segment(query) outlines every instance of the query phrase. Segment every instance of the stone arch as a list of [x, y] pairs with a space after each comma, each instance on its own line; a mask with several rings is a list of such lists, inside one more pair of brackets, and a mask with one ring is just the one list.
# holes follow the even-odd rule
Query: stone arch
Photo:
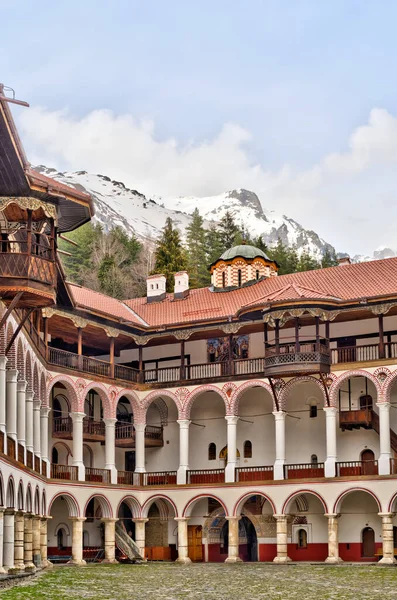
[[245, 391], [250, 389], [257, 388], [262, 388], [268, 392], [273, 406], [273, 410], [277, 410], [274, 399], [271, 387], [268, 383], [258, 380], [254, 380], [246, 382], [237, 388], [233, 394], [230, 401], [230, 414], [238, 416], [239, 412], [239, 406], [241, 398]]
[[[16, 346], [15, 339], [12, 345], [8, 352], [7, 357], [7, 369], [16, 369]], [[11, 323], [8, 321], [6, 337], [6, 342], [5, 346], [7, 347], [11, 340], [14, 333], [14, 329]]]
[[[117, 406], [119, 401], [123, 397], [128, 398], [132, 412], [133, 413], [134, 421], [138, 423], [144, 422], [145, 418], [145, 411], [143, 411], [139, 399], [138, 395], [132, 390], [125, 389], [120, 391], [117, 395], [115, 399], [115, 407], [117, 411]], [[143, 421], [141, 420], [143, 416]]]
[[146, 500], [142, 507], [142, 512], [141, 510], [142, 517], [147, 518], [149, 510], [153, 503], [156, 503], [159, 509], [160, 513], [164, 520], [168, 518], [169, 511], [168, 510], [168, 506], [172, 506], [176, 518], [178, 514], [177, 508], [174, 502], [170, 498], [165, 495], [161, 494], [157, 494], [150, 497]]
[[88, 455], [89, 459], [89, 464], [86, 464], [84, 463], [86, 467], [92, 467], [94, 463], [94, 453], [91, 447], [87, 444], [83, 443], [83, 463], [84, 461], [84, 454]]
[[87, 507], [91, 500], [96, 499], [100, 507], [102, 515], [102, 518], [113, 518], [113, 511], [110, 503], [108, 499], [104, 495], [100, 494], [92, 494], [87, 501], [85, 505], [84, 510], [83, 517], [86, 513]]
[[228, 398], [224, 391], [218, 387], [214, 385], [210, 384], [206, 384], [198, 387], [188, 394], [185, 399], [180, 415], [180, 419], [189, 419], [192, 406], [197, 397], [202, 394], [208, 392], [213, 392], [219, 395], [223, 401], [225, 406], [225, 415], [230, 415], [230, 403]]
[[36, 402], [40, 400], [40, 387], [38, 369], [37, 362], [35, 362], [33, 368], [33, 383], [34, 399]]
[[40, 377], [40, 394], [41, 404], [45, 406], [49, 406], [47, 403], [46, 386], [46, 382], [45, 373], [46, 372], [42, 371]]
[[44, 517], [47, 513], [47, 508], [46, 493], [44, 489], [43, 488], [42, 495], [42, 514]]
[[25, 371], [25, 355], [24, 348], [21, 336], [18, 336], [17, 347], [16, 357], [16, 361], [18, 373], [18, 378], [19, 380], [24, 381], [26, 376]]
[[396, 512], [395, 508], [395, 504], [397, 499], [397, 492], [395, 492], [390, 500], [389, 504], [388, 505], [388, 512]]
[[133, 515], [133, 518], [139, 518], [141, 514], [141, 507], [139, 502], [134, 496], [128, 495], [122, 498], [119, 503], [117, 507], [116, 516], [120, 515], [119, 514], [120, 508], [123, 503], [127, 505], [130, 510], [132, 515]]
[[21, 479], [18, 486], [17, 499], [17, 510], [24, 510], [25, 506], [24, 499], [24, 488], [22, 480]]
[[255, 490], [246, 493], [237, 500], [234, 507], [233, 512], [233, 516], [241, 516], [241, 511], [246, 501], [253, 496], [259, 496], [263, 497], [267, 501], [268, 501], [271, 507], [274, 515], [276, 512], [276, 507], [274, 502], [268, 495], [263, 492]]
[[116, 414], [116, 410], [115, 406], [113, 406], [109, 396], [107, 388], [101, 383], [95, 382], [90, 382], [84, 389], [81, 395], [80, 404], [80, 412], [84, 412], [84, 402], [87, 395], [90, 391], [95, 391], [100, 398], [102, 404], [103, 410], [103, 414], [104, 418], [115, 418]]
[[[52, 459], [52, 452], [54, 448], [58, 451], [58, 448], [62, 448], [66, 453], [66, 461], [68, 460], [69, 456], [72, 456], [71, 448], [64, 442], [60, 440], [58, 440], [52, 445], [51, 450], [51, 462], [53, 462]], [[58, 457], [59, 459], [59, 454]]]
[[[182, 409], [179, 401], [176, 395], [171, 392], [167, 390], [154, 390], [142, 399], [141, 404], [141, 413], [142, 423], [146, 423], [146, 414], [150, 404], [158, 399], [160, 399], [164, 401], [163, 397], [166, 397], [173, 401], [176, 406], [178, 413], [178, 417], [180, 414]], [[167, 411], [168, 414], [168, 408]]]
[[378, 512], [382, 512], [382, 508], [381, 503], [375, 493], [368, 489], [359, 487], [354, 487], [356, 488], [351, 488], [345, 491], [340, 494], [335, 502], [333, 509], [333, 513], [337, 514], [341, 512], [341, 506], [344, 498], [353, 492], [363, 492], [368, 494], [373, 497], [373, 498], [377, 504], [378, 508]]
[[318, 492], [308, 489], [304, 489], [291, 493], [284, 502], [282, 508], [282, 514], [289, 514], [291, 506], [294, 501], [297, 503], [298, 508], [300, 512], [308, 512], [309, 508], [309, 504], [305, 495], [311, 495], [318, 499], [321, 503], [324, 510], [324, 514], [328, 514], [328, 507], [326, 502], [322, 496]]
[[61, 499], [65, 501], [68, 509], [68, 513], [69, 517], [80, 517], [80, 510], [79, 505], [77, 500], [71, 493], [67, 492], [59, 492], [52, 498], [48, 509], [48, 513], [50, 516], [52, 507], [54, 503], [57, 499]]
[[377, 396], [377, 400], [381, 400], [382, 396], [383, 396], [381, 387], [377, 378], [371, 373], [362, 369], [357, 369], [359, 370], [347, 371], [334, 380], [330, 388], [330, 400], [331, 406], [338, 407], [338, 393], [341, 386], [343, 382], [350, 378], [360, 376], [364, 377], [370, 380], [374, 385], [376, 390]]
[[38, 486], [36, 486], [34, 497], [34, 512], [36, 515], [40, 515], [40, 494]]
[[70, 396], [69, 400], [71, 408], [71, 412], [79, 412], [80, 406], [77, 390], [75, 383], [69, 376], [65, 375], [58, 375], [51, 380], [47, 388], [46, 405], [50, 405], [50, 400], [52, 389], [58, 384], [62, 384]]
[[25, 378], [27, 382], [27, 391], [29, 392], [33, 392], [33, 385], [32, 364], [32, 360], [30, 350], [28, 350], [26, 354], [25, 363]]
[[25, 504], [26, 510], [28, 513], [32, 513], [33, 511], [32, 491], [31, 484], [29, 483], [27, 487], [26, 498]]
[[65, 532], [67, 537], [69, 537], [71, 536], [70, 529], [67, 523], [63, 522], [60, 522], [55, 528], [54, 533], [55, 537], [57, 537], [59, 530], [63, 529]]
[[384, 400], [386, 402], [390, 402], [391, 400], [391, 394], [393, 385], [397, 379], [397, 368], [396, 370], [390, 373], [387, 377], [383, 383], [382, 390], [383, 388]]
[[184, 517], [190, 516], [190, 512], [196, 503], [201, 500], [206, 498], [210, 498], [216, 501], [220, 504], [224, 511], [225, 515], [229, 515], [226, 505], [222, 499], [215, 495], [210, 493], [204, 493], [193, 497], [188, 501], [183, 510], [182, 515]]
[[6, 497], [6, 507], [9, 508], [15, 508], [15, 486], [13, 477], [11, 475], [8, 480], [7, 486]]
[[[304, 376], [296, 377], [290, 380], [283, 388], [280, 394], [279, 399], [279, 410], [286, 410], [288, 396], [293, 388], [303, 383], [314, 383], [319, 389], [321, 393], [323, 399], [323, 403], [324, 407], [328, 406], [326, 394], [322, 382], [314, 377], [309, 375]], [[331, 404], [333, 406], [332, 401]]]

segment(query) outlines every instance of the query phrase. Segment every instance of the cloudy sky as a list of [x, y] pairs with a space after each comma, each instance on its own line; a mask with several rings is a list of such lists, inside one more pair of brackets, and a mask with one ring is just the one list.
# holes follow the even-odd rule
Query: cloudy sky
[[30, 102], [30, 109], [13, 109], [30, 161], [69, 170], [82, 169], [111, 176], [148, 195], [213, 195], [241, 186], [257, 192], [265, 209], [284, 213], [317, 232], [338, 249], [352, 253], [371, 253], [375, 248], [387, 245], [397, 250], [397, 40], [396, 35], [397, 3], [390, 0], [306, 0], [72, 0], [0, 1], [2, 32], [0, 43], [0, 80], [16, 90], [17, 97]]

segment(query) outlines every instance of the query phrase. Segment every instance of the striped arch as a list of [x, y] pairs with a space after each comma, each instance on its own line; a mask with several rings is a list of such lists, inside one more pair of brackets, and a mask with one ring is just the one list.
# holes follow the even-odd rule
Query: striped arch
[[26, 354], [25, 363], [25, 376], [27, 383], [27, 391], [29, 392], [33, 392], [33, 383], [32, 364], [32, 360], [30, 351], [28, 350]]
[[97, 382], [91, 382], [83, 389], [80, 399], [80, 412], [84, 412], [84, 405], [85, 399], [87, 395], [90, 391], [95, 391], [100, 398], [102, 404], [103, 410], [103, 414], [104, 418], [116, 418], [116, 412], [115, 408], [112, 404], [109, 396], [107, 388], [101, 383]]
[[101, 518], [113, 518], [113, 511], [110, 503], [108, 499], [104, 495], [100, 494], [92, 494], [85, 504], [83, 516], [85, 516], [88, 505], [92, 499], [97, 500], [101, 510]]
[[229, 400], [227, 396], [223, 390], [216, 386], [211, 384], [207, 384], [198, 387], [187, 395], [184, 402], [179, 418], [184, 419], [190, 419], [190, 414], [192, 406], [197, 397], [202, 394], [208, 392], [213, 392], [219, 395], [223, 401], [225, 406], [225, 415], [230, 415], [230, 405]]
[[[122, 397], [128, 398], [134, 418], [134, 422], [140, 423], [145, 421], [145, 410], [144, 412], [140, 403], [138, 395], [132, 390], [125, 389], [120, 391], [116, 397], [115, 400], [116, 414], [117, 412], [117, 407], [118, 403]], [[143, 421], [141, 420], [143, 416]]]
[[240, 516], [244, 505], [247, 500], [253, 496], [259, 496], [263, 497], [267, 501], [268, 501], [272, 508], [273, 514], [276, 514], [276, 507], [274, 502], [268, 495], [261, 491], [254, 490], [246, 493], [238, 499], [234, 507], [233, 512], [233, 516]]
[[46, 492], [43, 488], [42, 495], [42, 515], [45, 516], [47, 515], [47, 505], [46, 496]]
[[52, 389], [58, 384], [62, 384], [65, 388], [68, 394], [68, 398], [71, 408], [71, 412], [79, 412], [80, 407], [79, 402], [77, 391], [75, 383], [69, 376], [65, 375], [58, 375], [51, 380], [47, 388], [46, 401], [46, 405], [50, 405], [50, 401]]
[[377, 396], [377, 401], [381, 401], [383, 397], [382, 390], [378, 380], [373, 374], [365, 370], [360, 369], [358, 370], [347, 371], [334, 380], [331, 386], [330, 391], [330, 397], [331, 405], [337, 407], [338, 405], [338, 393], [341, 386], [346, 380], [352, 377], [359, 376], [365, 377], [371, 381], [374, 385], [376, 390]]
[[378, 512], [382, 512], [381, 502], [380, 501], [374, 492], [365, 488], [357, 487], [347, 490], [340, 494], [337, 499], [334, 505], [333, 510], [333, 514], [337, 514], [341, 512], [341, 506], [344, 498], [353, 492], [363, 492], [367, 493], [374, 498], [377, 504], [378, 508]]
[[40, 515], [40, 495], [39, 488], [40, 487], [36, 486], [34, 497], [34, 512], [36, 515]]
[[230, 403], [230, 414], [238, 416], [239, 412], [239, 404], [242, 396], [247, 390], [255, 388], [262, 388], [269, 393], [271, 401], [273, 406], [273, 410], [277, 410], [274, 399], [271, 387], [268, 383], [260, 380], [254, 380], [246, 382], [237, 388], [231, 398]]
[[173, 401], [176, 406], [178, 413], [179, 418], [181, 411], [181, 406], [179, 401], [176, 395], [171, 392], [167, 390], [154, 390], [151, 392], [141, 400], [141, 404], [142, 414], [141, 412], [142, 423], [146, 423], [146, 414], [149, 407], [151, 403], [158, 399], [163, 399], [164, 402], [164, 397], [166, 397]]
[[182, 517], [190, 517], [190, 511], [197, 502], [201, 500], [206, 498], [210, 498], [216, 501], [220, 504], [224, 511], [225, 516], [229, 515], [228, 514], [228, 510], [223, 500], [216, 496], [212, 494], [208, 493], [205, 493], [198, 495], [189, 500], [182, 512]]
[[[279, 410], [285, 411], [287, 406], [287, 400], [290, 393], [293, 388], [303, 383], [314, 383], [319, 389], [323, 398], [324, 407], [328, 407], [327, 399], [323, 385], [321, 381], [309, 375], [304, 376], [296, 377], [288, 382], [283, 388], [280, 394], [279, 401]], [[333, 406], [332, 401], [331, 404]]]
[[[6, 334], [7, 324], [4, 324], [2, 328], [0, 330], [0, 355], [4, 356], [6, 348]], [[0, 309], [0, 317], [2, 317], [4, 312], [4, 311]]]
[[48, 510], [48, 514], [51, 515], [52, 507], [55, 501], [59, 498], [65, 501], [66, 505], [68, 509], [68, 517], [80, 517], [80, 510], [78, 502], [76, 498], [71, 494], [67, 492], [60, 492], [54, 496], [51, 500]]
[[117, 507], [116, 517], [117, 516], [118, 517], [121, 506], [123, 503], [127, 505], [131, 512], [133, 518], [139, 518], [141, 514], [141, 507], [139, 502], [134, 496], [128, 495], [122, 498], [119, 503]]
[[46, 372], [42, 371], [40, 377], [40, 396], [41, 404], [44, 406], [48, 406], [47, 402], [46, 385], [46, 380], [45, 373]]
[[391, 397], [392, 389], [394, 384], [397, 379], [397, 369], [389, 374], [383, 383], [382, 389], [384, 394], [384, 400], [385, 402], [389, 402], [391, 401]]
[[[7, 358], [7, 369], [16, 369], [16, 348], [15, 339], [8, 353]], [[14, 331], [14, 329], [11, 323], [9, 322], [7, 326], [6, 341], [6, 347], [7, 347], [12, 338]]]
[[305, 495], [311, 495], [317, 498], [321, 503], [323, 507], [325, 515], [328, 513], [328, 507], [326, 502], [322, 496], [318, 493], [312, 490], [304, 489], [305, 490], [300, 490], [289, 495], [285, 501], [282, 508], [282, 514], [288, 514], [291, 508], [292, 502], [296, 501], [297, 507], [299, 512], [308, 512], [309, 508], [309, 503]]
[[14, 479], [12, 475], [11, 475], [8, 480], [7, 486], [6, 497], [6, 501], [5, 506], [8, 508], [15, 508], [15, 488]]
[[34, 398], [35, 402], [40, 401], [40, 386], [38, 368], [37, 364], [35, 361], [33, 368], [33, 384]]
[[22, 480], [21, 479], [18, 486], [17, 501], [17, 510], [24, 510], [25, 508], [25, 501], [24, 503], [25, 497], [24, 492], [24, 488]]
[[21, 336], [18, 336], [17, 347], [16, 357], [16, 361], [18, 373], [18, 378], [20, 381], [24, 381], [26, 376], [25, 369], [25, 355], [24, 348]]
[[30, 482], [27, 487], [25, 505], [25, 509], [27, 513], [32, 513], [33, 511], [33, 507], [32, 490]]
[[[173, 508], [175, 517], [177, 517], [178, 513], [177, 508], [174, 502], [168, 497], [162, 494], [158, 494], [150, 497], [146, 500], [142, 507], [141, 513], [143, 518], [147, 518], [149, 510], [153, 503], [156, 503], [159, 509], [160, 513], [160, 517], [163, 516], [163, 519], [168, 518], [170, 512], [164, 508], [164, 503], [167, 507], [167, 504]], [[161, 503], [158, 501], [162, 501]]]

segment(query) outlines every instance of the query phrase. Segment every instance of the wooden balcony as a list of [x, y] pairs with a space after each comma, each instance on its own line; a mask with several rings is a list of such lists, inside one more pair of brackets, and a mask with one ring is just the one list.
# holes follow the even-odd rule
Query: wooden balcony
[[273, 465], [269, 466], [264, 466], [242, 467], [236, 467], [236, 482], [249, 482], [266, 481], [273, 480], [274, 477], [273, 472]]
[[86, 482], [105, 483], [110, 484], [110, 470], [106, 469], [102, 469], [89, 467], [85, 467], [85, 478]]
[[50, 475], [52, 479], [60, 479], [64, 480], [77, 481], [78, 477], [78, 470], [77, 466], [73, 466], [57, 464], [51, 464]]
[[[104, 422], [85, 418], [83, 421], [83, 440], [86, 441], [105, 443], [105, 433], [106, 427]], [[117, 422], [115, 430], [115, 446], [123, 448], [135, 448], [135, 431], [132, 423]], [[73, 423], [71, 417], [68, 416], [64, 417], [53, 417], [53, 437], [56, 438], [69, 440], [73, 439]], [[145, 447], [163, 447], [163, 427], [147, 425], [145, 429]]]
[[347, 476], [365, 476], [378, 475], [378, 461], [374, 460], [374, 461], [368, 460], [370, 461], [359, 461], [337, 462], [336, 465], [336, 474], [338, 477]]
[[347, 430], [358, 429], [362, 427], [366, 429], [370, 429], [374, 428], [374, 412], [369, 407], [364, 409], [350, 410], [344, 411], [340, 411], [339, 416], [339, 425], [342, 431]]
[[210, 484], [214, 483], [217, 484], [225, 482], [225, 473], [224, 469], [208, 469], [204, 470], [192, 470], [188, 471], [187, 484]]
[[[115, 443], [117, 447], [126, 448], [135, 448], [135, 430], [133, 424], [130, 423], [116, 422], [115, 439]], [[146, 425], [145, 432], [145, 447], [149, 448], [152, 447], [161, 447], [164, 445], [163, 438], [163, 428], [156, 426]]]
[[265, 369], [265, 376], [271, 377], [284, 376], [292, 376], [310, 373], [319, 372], [326, 374], [330, 372], [331, 362], [331, 356], [328, 344], [324, 339], [313, 343], [302, 343], [298, 345], [294, 343], [278, 344], [266, 347], [264, 363]]
[[290, 464], [284, 465], [284, 479], [290, 480], [293, 479], [321, 478], [325, 477], [324, 468], [324, 463], [319, 463], [315, 464], [311, 463], [301, 464]]

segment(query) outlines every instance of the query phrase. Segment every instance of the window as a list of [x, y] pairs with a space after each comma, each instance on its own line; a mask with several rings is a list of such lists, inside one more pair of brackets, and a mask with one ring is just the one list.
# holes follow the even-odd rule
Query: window
[[63, 528], [60, 528], [57, 533], [57, 546], [59, 550], [60, 550], [64, 549], [65, 545], [65, 532]]
[[214, 443], [210, 443], [208, 447], [208, 460], [215, 460], [216, 458], [216, 444]]
[[242, 274], [241, 269], [238, 269], [238, 287], [241, 287], [242, 281]]
[[304, 529], [299, 529], [298, 532], [298, 548], [307, 548], [307, 531]]
[[156, 289], [159, 289], [158, 283], [156, 283]]
[[247, 440], [247, 441], [244, 442], [244, 458], [252, 458], [252, 442]]
[[258, 268], [256, 271], [256, 280], [258, 280], [260, 275]]
[[222, 272], [222, 287], [225, 288], [226, 286], [226, 279], [225, 272]]
[[310, 418], [316, 418], [317, 416], [317, 405], [311, 405], [310, 408]]
[[57, 447], [53, 447], [52, 452], [52, 463], [54, 464], [58, 464], [59, 459]]
[[313, 466], [317, 466], [318, 464], [318, 459], [317, 455], [313, 454], [312, 456], [311, 454], [311, 465]]

